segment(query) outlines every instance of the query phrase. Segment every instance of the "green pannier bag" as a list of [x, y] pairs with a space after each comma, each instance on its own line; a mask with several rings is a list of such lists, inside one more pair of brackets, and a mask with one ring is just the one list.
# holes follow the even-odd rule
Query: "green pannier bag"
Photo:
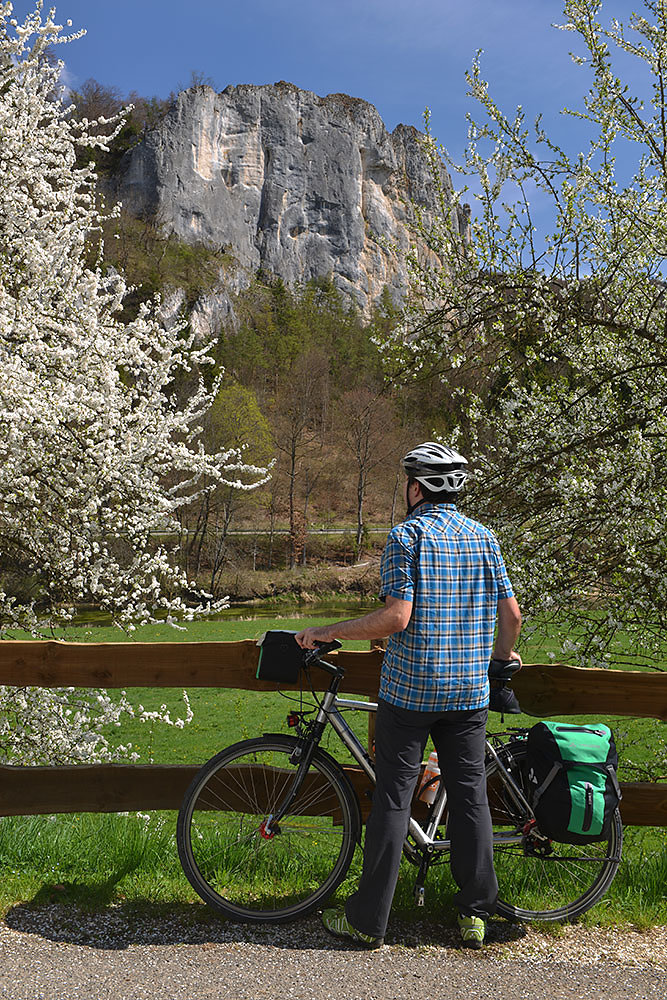
[[549, 721], [536, 724], [528, 733], [526, 765], [530, 801], [541, 834], [557, 842], [579, 844], [608, 839], [612, 818], [622, 796], [616, 774], [618, 759], [612, 730], [605, 725], [576, 725]]

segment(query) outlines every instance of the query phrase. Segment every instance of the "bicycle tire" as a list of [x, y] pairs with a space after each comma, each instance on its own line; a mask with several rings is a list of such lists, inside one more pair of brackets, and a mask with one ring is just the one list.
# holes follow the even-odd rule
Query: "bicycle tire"
[[[617, 808], [611, 821], [608, 839], [583, 845], [550, 842], [551, 853], [545, 856], [528, 855], [522, 844], [494, 845], [494, 864], [499, 884], [498, 914], [511, 919], [525, 921], [573, 921], [599, 901], [609, 888], [619, 866], [622, 847], [622, 825]], [[522, 829], [527, 817], [521, 814], [497, 775], [499, 765], [493, 760], [487, 768], [487, 780], [494, 832]], [[526, 747], [523, 740], [508, 742], [499, 752], [500, 760], [526, 795]]]
[[303, 745], [296, 738], [275, 734], [239, 742], [218, 753], [203, 766], [189, 787], [179, 813], [177, 828], [178, 852], [185, 875], [199, 896], [214, 910], [238, 922], [286, 922], [309, 913], [334, 892], [345, 877], [360, 838], [361, 820], [358, 799], [339, 765], [329, 754], [318, 748], [296, 799], [274, 832], [261, 826], [271, 814], [275, 814], [296, 772], [297, 764], [291, 761], [295, 750]]

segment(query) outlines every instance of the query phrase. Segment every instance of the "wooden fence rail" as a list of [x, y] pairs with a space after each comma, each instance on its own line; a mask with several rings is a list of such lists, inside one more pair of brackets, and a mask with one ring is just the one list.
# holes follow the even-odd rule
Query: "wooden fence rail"
[[[158, 687], [204, 687], [275, 691], [277, 685], [256, 680], [257, 647], [253, 639], [237, 642], [169, 643], [71, 643], [56, 641], [0, 641], [0, 684], [14, 686], [105, 688]], [[132, 765], [114, 764], [58, 767], [0, 767], [0, 815], [177, 809], [197, 766]], [[573, 715], [654, 717], [667, 722], [667, 673], [582, 669], [560, 664], [527, 664], [512, 683], [524, 712], [539, 717]], [[625, 824], [667, 826], [667, 783], [623, 783], [622, 817]], [[378, 689], [382, 651], [354, 652], [340, 650], [332, 655], [347, 671], [342, 688], [346, 693], [375, 696]], [[347, 769], [349, 777], [363, 792], [367, 781], [356, 768]], [[318, 687], [324, 690], [328, 682], [326, 675], [314, 669], [311, 676]]]

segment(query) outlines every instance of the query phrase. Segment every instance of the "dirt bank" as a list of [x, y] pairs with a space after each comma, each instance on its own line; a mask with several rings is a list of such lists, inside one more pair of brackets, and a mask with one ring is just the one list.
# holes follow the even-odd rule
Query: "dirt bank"
[[298, 567], [293, 570], [270, 570], [235, 569], [227, 571], [220, 579], [219, 590], [235, 602], [263, 601], [269, 599], [281, 602], [307, 603], [342, 597], [363, 600], [370, 600], [377, 596], [380, 587], [379, 556], [370, 556], [358, 563], [351, 565], [322, 564], [314, 566]]

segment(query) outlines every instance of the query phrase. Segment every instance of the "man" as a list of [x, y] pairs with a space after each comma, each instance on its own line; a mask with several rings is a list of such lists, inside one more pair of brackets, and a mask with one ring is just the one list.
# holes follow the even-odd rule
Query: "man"
[[434, 442], [424, 442], [404, 457], [406, 519], [391, 530], [381, 558], [381, 593], [385, 606], [360, 618], [302, 631], [295, 638], [304, 649], [335, 639], [370, 639], [390, 636], [382, 668], [375, 736], [377, 782], [365, 837], [363, 870], [358, 890], [347, 900], [344, 910], [326, 910], [321, 918], [328, 931], [371, 947], [382, 945], [395, 889], [412, 798], [429, 733], [433, 739], [448, 795], [451, 870], [457, 886], [458, 923], [464, 946], [479, 948], [483, 944], [487, 918], [496, 910], [497, 882], [493, 866], [492, 833], [484, 769], [484, 747], [489, 698], [488, 667], [491, 656], [502, 660], [519, 659], [513, 648], [521, 627], [521, 616], [494, 534], [458, 511], [455, 504], [467, 478], [467, 460], [454, 450]]

